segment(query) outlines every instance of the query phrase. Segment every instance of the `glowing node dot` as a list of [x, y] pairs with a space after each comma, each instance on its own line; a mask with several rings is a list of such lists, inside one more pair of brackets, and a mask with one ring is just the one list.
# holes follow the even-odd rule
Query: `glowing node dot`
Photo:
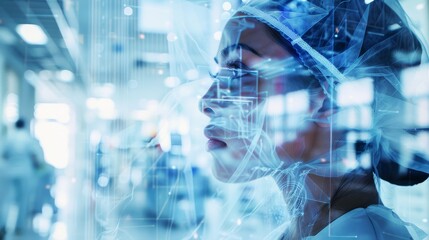
[[178, 38], [176, 34], [174, 33], [168, 33], [167, 36], [167, 40], [170, 42], [176, 41]]
[[143, 40], [144, 38], [145, 40], [145, 36], [142, 32], [140, 35], [139, 33], [139, 38]]
[[229, 1], [225, 1], [222, 6], [224, 11], [230, 11], [232, 9], [232, 5]]
[[133, 9], [130, 7], [126, 7], [123, 9], [124, 15], [129, 16], [131, 16], [133, 13]]
[[106, 187], [109, 183], [109, 178], [105, 176], [100, 176], [97, 181], [98, 185], [101, 187]]
[[242, 220], [241, 219], [237, 219], [237, 223], [236, 221], [237, 225], [241, 225], [242, 224]]
[[216, 31], [213, 36], [216, 41], [220, 41], [221, 39], [222, 34], [221, 31]]

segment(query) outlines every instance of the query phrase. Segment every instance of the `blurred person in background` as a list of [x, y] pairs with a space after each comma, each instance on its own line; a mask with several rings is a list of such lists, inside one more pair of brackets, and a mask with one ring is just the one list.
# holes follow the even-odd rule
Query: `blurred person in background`
[[18, 210], [15, 231], [15, 235], [21, 235], [31, 230], [31, 214], [35, 187], [38, 180], [35, 171], [44, 165], [44, 153], [37, 139], [32, 137], [26, 128], [26, 124], [25, 120], [20, 118], [15, 123], [15, 128], [1, 144], [1, 151], [0, 180], [2, 183], [2, 193], [0, 196], [0, 204], [1, 214], [0, 218], [1, 238], [6, 234], [6, 225], [10, 212], [10, 207], [15, 204]]
[[[408, 100], [402, 97], [400, 72], [405, 68], [418, 66], [427, 60], [427, 53], [408, 21], [405, 12], [397, 1], [390, 1], [284, 0], [280, 1], [252, 0], [237, 10], [226, 25], [215, 60], [218, 65], [216, 73], [212, 74], [213, 83], [201, 100], [201, 111], [211, 119], [204, 132], [208, 139], [207, 148], [214, 160], [213, 173], [219, 180], [232, 183], [249, 181], [265, 176], [273, 177], [282, 193], [285, 200], [290, 221], [264, 239], [422, 239], [427, 235], [412, 224], [404, 222], [390, 209], [384, 206], [379, 195], [378, 183], [381, 178], [393, 184], [408, 186], [420, 183], [427, 179], [429, 171], [429, 161], [424, 155], [416, 153], [405, 161], [401, 155], [401, 139], [413, 136], [417, 130], [405, 123], [401, 117]], [[359, 79], [366, 79], [374, 86], [373, 101], [366, 103], [371, 110], [372, 123], [363, 128], [345, 126], [347, 108], [342, 108], [337, 96], [339, 87], [346, 83], [363, 84]], [[365, 135], [356, 152], [367, 152], [371, 157], [369, 164], [353, 159], [347, 137], [349, 132]], [[350, 97], [358, 99], [368, 93], [360, 92]], [[293, 102], [287, 106], [286, 98]], [[357, 114], [353, 120], [359, 121]]]

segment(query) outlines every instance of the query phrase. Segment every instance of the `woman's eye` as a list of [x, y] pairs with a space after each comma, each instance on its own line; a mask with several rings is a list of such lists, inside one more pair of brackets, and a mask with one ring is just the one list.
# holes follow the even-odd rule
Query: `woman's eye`
[[218, 86], [222, 89], [226, 89], [233, 95], [240, 95], [244, 91], [253, 91], [255, 88], [254, 84], [257, 84], [257, 74], [240, 61], [229, 61], [224, 64], [217, 72], [213, 72], [209, 71], [208, 73], [211, 78], [217, 82]]
[[226, 67], [227, 65], [227, 68], [235, 69], [238, 70], [243, 69], [247, 69], [247, 66], [241, 62], [239, 61], [230, 61], [232, 62], [227, 62]]
[[208, 72], [209, 76], [213, 79], [217, 79], [217, 78], [219, 74], [220, 73], [216, 73]]

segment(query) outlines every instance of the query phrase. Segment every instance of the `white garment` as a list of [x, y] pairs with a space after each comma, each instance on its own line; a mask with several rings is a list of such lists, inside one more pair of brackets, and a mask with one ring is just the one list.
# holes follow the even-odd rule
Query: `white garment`
[[33, 172], [35, 164], [39, 164], [44, 161], [43, 156], [43, 152], [37, 140], [31, 137], [29, 133], [24, 130], [17, 130], [8, 137], [2, 146], [2, 155], [4, 162], [3, 167], [7, 167], [6, 171], [1, 171], [3, 172], [2, 177], [10, 177], [27, 176]]
[[37, 140], [33, 138], [24, 130], [17, 130], [10, 135], [1, 145], [0, 177], [0, 181], [2, 185], [2, 194], [0, 194], [0, 227], [4, 227], [8, 214], [8, 210], [12, 204], [16, 204], [18, 207], [17, 229], [25, 231], [29, 226], [29, 219], [34, 189], [34, 183], [36, 182], [35, 167], [43, 162], [44, 160], [43, 152]]
[[392, 210], [380, 205], [372, 205], [366, 208], [357, 208], [345, 214], [334, 221], [315, 236], [307, 237], [306, 240], [312, 240], [341, 239], [348, 240], [352, 239], [373, 240], [384, 240], [407, 239], [420, 240], [428, 236], [424, 232], [413, 224], [402, 221]]

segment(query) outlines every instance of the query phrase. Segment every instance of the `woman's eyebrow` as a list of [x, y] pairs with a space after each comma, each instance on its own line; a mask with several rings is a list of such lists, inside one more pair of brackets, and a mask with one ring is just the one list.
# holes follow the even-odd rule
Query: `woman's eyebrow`
[[222, 57], [226, 57], [233, 51], [237, 49], [243, 49], [247, 50], [260, 57], [262, 57], [262, 54], [261, 54], [253, 48], [246, 44], [240, 43], [236, 44], [233, 44], [228, 46], [221, 51], [221, 55]]

